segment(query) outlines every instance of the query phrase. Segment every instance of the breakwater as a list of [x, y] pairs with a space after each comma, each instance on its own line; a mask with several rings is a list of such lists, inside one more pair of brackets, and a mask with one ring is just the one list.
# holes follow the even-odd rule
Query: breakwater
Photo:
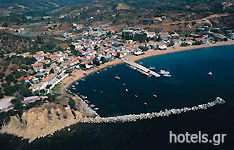
[[179, 114], [192, 111], [204, 110], [215, 106], [218, 105], [224, 104], [225, 102], [226, 101], [219, 97], [217, 97], [214, 101], [206, 103], [207, 104], [201, 104], [197, 106], [189, 107], [184, 107], [180, 109], [171, 109], [169, 110], [165, 109], [164, 111], [148, 113], [134, 114], [125, 115], [121, 116], [109, 117], [103, 117], [97, 116], [93, 118], [85, 117], [82, 118], [80, 122], [85, 123], [114, 123], [121, 122], [119, 123], [130, 122], [134, 122], [140, 120], [150, 119], [158, 117], [167, 117], [171, 115]]

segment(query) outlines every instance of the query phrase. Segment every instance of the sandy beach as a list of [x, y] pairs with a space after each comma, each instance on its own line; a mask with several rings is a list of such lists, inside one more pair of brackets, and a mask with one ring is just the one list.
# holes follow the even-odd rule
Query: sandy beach
[[[146, 58], [154, 56], [160, 55], [177, 52], [185, 51], [190, 50], [194, 50], [204, 48], [214, 47], [219, 46], [234, 45], [234, 40], [229, 40], [231, 41], [222, 42], [218, 42], [214, 44], [207, 44], [192, 46], [182, 47], [178, 45], [171, 47], [167, 48], [167, 50], [150, 50], [146, 51], [144, 55], [137, 56], [133, 55], [126, 55], [128, 56], [124, 57], [130, 60], [135, 61]], [[61, 94], [66, 94], [66, 90], [71, 84], [80, 79], [90, 74], [98, 71], [99, 70], [106, 68], [106, 67], [122, 63], [124, 62], [120, 59], [115, 59], [114, 61], [108, 62], [98, 67], [96, 67], [86, 71], [80, 70], [76, 70], [72, 72], [70, 76], [66, 77], [61, 83]]]

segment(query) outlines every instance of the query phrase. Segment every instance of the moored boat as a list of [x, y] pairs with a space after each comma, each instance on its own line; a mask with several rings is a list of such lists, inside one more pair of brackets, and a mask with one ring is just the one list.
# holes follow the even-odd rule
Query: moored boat
[[210, 71], [209, 73], [208, 71], [208, 75], [211, 76], [214, 74]]
[[113, 77], [118, 80], [120, 80], [120, 77], [118, 76]]

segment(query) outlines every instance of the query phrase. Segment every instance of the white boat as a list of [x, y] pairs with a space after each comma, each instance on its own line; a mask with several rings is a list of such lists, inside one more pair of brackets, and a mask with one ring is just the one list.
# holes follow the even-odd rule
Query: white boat
[[146, 101], [145, 103], [144, 101], [144, 105], [147, 105]]
[[76, 86], [72, 85], [73, 88]]
[[100, 91], [100, 93], [103, 93], [103, 91]]
[[158, 95], [154, 94], [153, 97], [157, 98], [157, 96]]
[[96, 90], [93, 90], [93, 92], [96, 92]]
[[137, 98], [139, 96], [135, 95], [133, 95]]
[[87, 100], [85, 100], [83, 101], [87, 103], [87, 104], [91, 102]]
[[75, 81], [75, 85], [78, 85], [80, 83], [76, 82]]
[[128, 92], [128, 89], [125, 89], [126, 92]]
[[124, 86], [127, 84], [123, 83]]
[[96, 106], [94, 104], [90, 104], [90, 107], [94, 108]]
[[79, 96], [83, 99], [87, 99], [87, 96], [81, 95]]
[[169, 71], [161, 70], [160, 69], [159, 74], [164, 75], [170, 75], [170, 72]]
[[83, 79], [82, 77], [81, 81], [85, 81], [84, 77]]
[[94, 108], [94, 110], [99, 110], [99, 108]]
[[151, 66], [149, 68], [150, 70], [154, 70], [156, 68]]
[[208, 75], [211, 76], [214, 74], [210, 71], [209, 73], [208, 71]]
[[165, 77], [171, 77], [171, 75], [169, 74], [167, 75], [162, 75]]
[[118, 76], [113, 77], [118, 80], [120, 80], [120, 77]]

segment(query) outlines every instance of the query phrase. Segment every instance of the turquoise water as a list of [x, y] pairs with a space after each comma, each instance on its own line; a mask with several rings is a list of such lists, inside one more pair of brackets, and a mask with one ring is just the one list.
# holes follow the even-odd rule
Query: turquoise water
[[[149, 58], [138, 61], [147, 67], [152, 66], [156, 67], [156, 71], [163, 69], [169, 70], [172, 74], [172, 78], [148, 78], [122, 64], [108, 68], [108, 70], [88, 76], [85, 82], [80, 81], [76, 91], [83, 95], [87, 95], [89, 100], [98, 107], [100, 108], [97, 112], [102, 116], [110, 116], [134, 113], [157, 111], [167, 108], [180, 108], [184, 106], [192, 106], [213, 101], [215, 97], [219, 96], [226, 100], [226, 104], [202, 111], [193, 112], [162, 118], [157, 118], [150, 120], [144, 120], [132, 123], [88, 124], [77, 124], [72, 126], [70, 133], [65, 129], [55, 134], [51, 137], [37, 140], [29, 145], [26, 141], [21, 141], [17, 138], [5, 135], [0, 136], [1, 148], [6, 149], [52, 149], [61, 150], [65, 149], [116, 150], [143, 150], [153, 149], [166, 150], [188, 149], [193, 150], [202, 149], [215, 149], [230, 150], [234, 137], [234, 100], [234, 46], [223, 46], [169, 54]], [[169, 131], [179, 134], [187, 132], [192, 133], [198, 133], [199, 130], [212, 136], [215, 133], [226, 134], [225, 143], [215, 147], [211, 144], [169, 144]], [[210, 77], [207, 74], [211, 70], [214, 76]], [[120, 76], [120, 80], [113, 79], [116, 75]], [[153, 94], [158, 94], [157, 98], [152, 97]], [[143, 105], [145, 101], [149, 104], [147, 106]], [[128, 92], [124, 91], [127, 87]], [[138, 98], [133, 97], [137, 94]]]

